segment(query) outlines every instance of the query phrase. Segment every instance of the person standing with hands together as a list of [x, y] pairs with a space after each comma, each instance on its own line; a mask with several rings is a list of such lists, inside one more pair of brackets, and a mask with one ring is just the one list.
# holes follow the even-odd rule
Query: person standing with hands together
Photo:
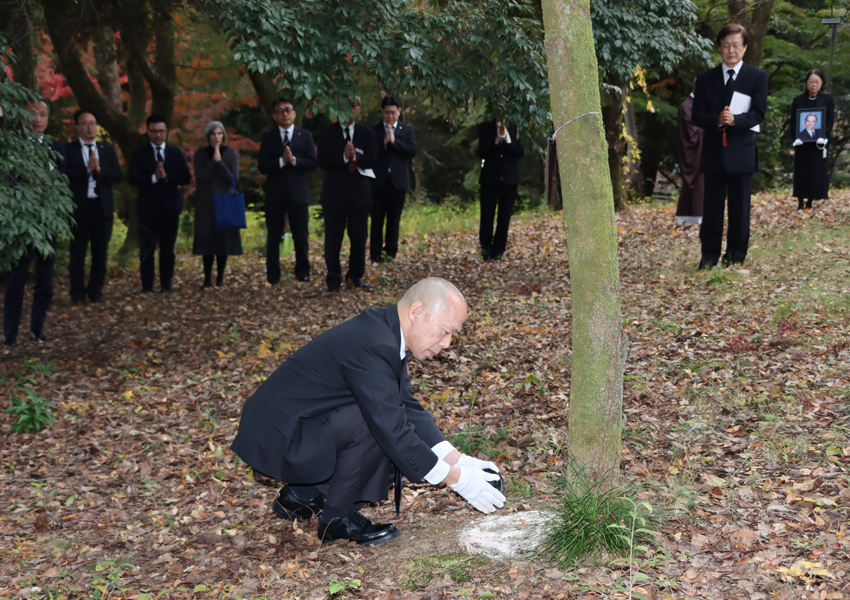
[[140, 252], [140, 270], [143, 293], [152, 292], [155, 271], [154, 254], [158, 242], [160, 253], [160, 292], [171, 292], [176, 259], [175, 248], [179, 227], [179, 219], [183, 206], [182, 196], [178, 188], [190, 183], [191, 176], [185, 156], [181, 150], [167, 144], [168, 128], [165, 118], [152, 113], [147, 120], [147, 130], [150, 142], [135, 150], [129, 162], [129, 182], [138, 188], [137, 211], [139, 226]]
[[[114, 208], [112, 185], [122, 182], [123, 174], [116, 152], [111, 145], [96, 141], [98, 126], [95, 114], [89, 109], [80, 109], [74, 115], [79, 137], [78, 141], [65, 144], [66, 167], [75, 206], [69, 262], [70, 292], [72, 303], [76, 305], [84, 302], [87, 295], [91, 302], [102, 302], [106, 273], [108, 247], [112, 232]], [[85, 261], [89, 244], [91, 244], [91, 266], [88, 286], [85, 282]]]
[[767, 104], [768, 81], [765, 71], [744, 64], [743, 59], [747, 49], [748, 33], [743, 26], [734, 23], [723, 26], [717, 37], [722, 64], [698, 76], [694, 90], [693, 122], [705, 130], [699, 170], [705, 174], [704, 212], [700, 232], [701, 248], [700, 270], [713, 268], [721, 259], [721, 255], [726, 199], [728, 193], [728, 225], [726, 251], [722, 258], [723, 265], [743, 264], [747, 256], [750, 233], [750, 204], [753, 174], [757, 169], [757, 154], [754, 130], [764, 120]]

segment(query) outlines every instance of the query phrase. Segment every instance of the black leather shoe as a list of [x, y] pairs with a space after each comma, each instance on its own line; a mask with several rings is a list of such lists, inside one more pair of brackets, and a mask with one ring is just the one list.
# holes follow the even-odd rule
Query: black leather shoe
[[3, 345], [7, 347], [16, 347], [17, 343], [16, 338], [6, 337], [8, 338], [4, 338], [4, 340]]
[[105, 302], [103, 296], [93, 296], [95, 297], [90, 297], [90, 302], [95, 303], [101, 303]]
[[325, 494], [320, 494], [314, 498], [305, 500], [298, 497], [290, 486], [285, 486], [279, 492], [276, 498], [271, 505], [273, 512], [279, 517], [283, 519], [293, 520], [297, 519], [306, 520], [321, 512], [325, 503]]
[[31, 332], [30, 337], [31, 340], [36, 341], [45, 342], [50, 341], [50, 337], [40, 332]]
[[323, 542], [341, 539], [345, 539], [353, 541], [360, 545], [367, 546], [374, 546], [393, 539], [399, 535], [400, 531], [392, 524], [375, 524], [356, 510], [341, 519], [336, 519], [330, 524], [323, 523], [320, 519], [318, 526], [318, 537]]
[[298, 281], [303, 282], [309, 282], [311, 281], [311, 277], [308, 275], [304, 275], [302, 276], [298, 276], [297, 279]]
[[713, 260], [702, 258], [698, 266], [698, 271], [708, 270], [717, 266], [717, 260]]
[[346, 282], [350, 287], [357, 288], [369, 289], [371, 285], [359, 279], [354, 279], [346, 276]]

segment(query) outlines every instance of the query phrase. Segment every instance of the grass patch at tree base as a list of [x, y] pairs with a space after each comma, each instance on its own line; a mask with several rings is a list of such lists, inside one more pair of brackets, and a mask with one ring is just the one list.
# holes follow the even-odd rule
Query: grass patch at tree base
[[465, 554], [450, 554], [438, 556], [429, 556], [404, 562], [401, 571], [400, 581], [403, 588], [410, 591], [415, 591], [423, 589], [433, 581], [449, 576], [454, 583], [464, 583], [470, 581], [470, 573], [472, 569], [487, 563], [487, 559], [481, 556]]

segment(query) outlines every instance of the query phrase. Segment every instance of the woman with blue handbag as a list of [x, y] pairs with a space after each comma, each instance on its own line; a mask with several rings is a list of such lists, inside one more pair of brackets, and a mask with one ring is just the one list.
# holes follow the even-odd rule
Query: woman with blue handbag
[[223, 286], [223, 277], [228, 255], [242, 255], [241, 235], [239, 228], [221, 229], [216, 227], [215, 196], [235, 194], [235, 181], [239, 179], [238, 155], [235, 149], [224, 144], [227, 136], [223, 125], [219, 121], [212, 121], [205, 128], [204, 134], [209, 144], [197, 150], [194, 156], [194, 169], [197, 186], [195, 194], [195, 213], [193, 254], [203, 256], [204, 276], [203, 288], [212, 287], [212, 276], [213, 257], [216, 256], [217, 270], [216, 286]]

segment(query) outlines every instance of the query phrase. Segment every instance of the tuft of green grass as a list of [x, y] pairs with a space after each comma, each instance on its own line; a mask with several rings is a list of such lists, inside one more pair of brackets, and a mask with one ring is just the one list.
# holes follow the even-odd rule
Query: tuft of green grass
[[487, 559], [477, 555], [450, 554], [437, 556], [428, 556], [404, 562], [401, 567], [401, 584], [404, 589], [411, 591], [415, 591], [423, 589], [435, 579], [441, 579], [447, 575], [456, 583], [465, 583], [471, 580], [470, 573], [472, 569], [487, 563]]
[[[641, 527], [633, 528], [636, 507], [647, 504], [637, 499], [638, 488], [630, 486], [605, 487], [605, 477], [596, 480], [588, 470], [576, 466], [574, 460], [569, 460], [566, 467], [555, 476], [555, 484], [560, 491], [561, 501], [554, 514], [547, 522], [544, 541], [537, 549], [537, 555], [555, 564], [563, 570], [587, 559], [598, 558], [604, 551], [613, 556], [628, 556], [635, 545], [649, 546], [655, 542], [659, 521], [658, 514], [649, 510], [641, 512]], [[635, 531], [632, 536], [623, 536], [624, 529]]]

